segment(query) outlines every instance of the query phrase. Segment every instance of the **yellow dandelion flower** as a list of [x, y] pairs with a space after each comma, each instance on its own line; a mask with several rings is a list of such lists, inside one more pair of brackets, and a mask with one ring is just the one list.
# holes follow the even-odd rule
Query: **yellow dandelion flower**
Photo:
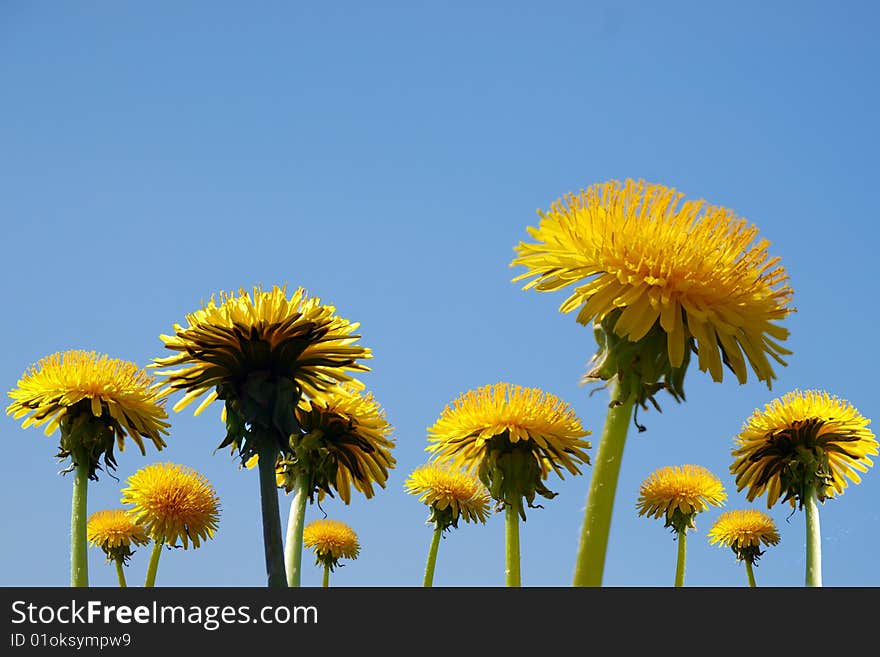
[[[789, 304], [793, 294], [778, 258], [768, 256], [769, 241], [758, 238], [758, 229], [728, 209], [693, 200], [681, 202], [683, 194], [662, 185], [628, 180], [598, 184], [554, 202], [547, 213], [540, 211], [540, 225], [527, 230], [537, 243], [520, 242], [511, 266], [524, 265], [528, 270], [512, 280], [532, 279], [523, 287], [548, 292], [576, 286], [559, 310], [565, 313], [578, 309], [577, 322], [601, 325], [608, 340], [621, 340], [646, 346], [639, 359], [628, 362], [601, 362], [591, 375], [607, 379], [637, 363], [643, 383], [654, 383], [663, 374], [666, 388], [681, 393], [681, 379], [690, 351], [698, 354], [700, 370], [709, 372], [715, 381], [722, 381], [724, 365], [744, 384], [749, 366], [769, 387], [775, 375], [768, 357], [785, 366], [784, 356], [791, 353], [779, 343], [788, 337], [788, 331], [777, 323], [794, 310]], [[653, 391], [642, 392], [640, 401]]]
[[780, 500], [803, 507], [808, 488], [815, 487], [817, 498], [821, 501], [843, 493], [849, 480], [859, 484], [860, 478], [856, 471], [865, 472], [872, 463], [869, 456], [878, 454], [878, 443], [868, 425], [871, 421], [864, 417], [847, 401], [820, 390], [794, 390], [756, 410], [744, 424], [732, 451], [734, 462], [729, 469], [735, 477], [738, 491], [747, 488], [747, 499], [751, 501], [766, 493], [768, 509]]
[[346, 524], [336, 520], [328, 519], [320, 519], [312, 522], [305, 526], [303, 533], [303, 546], [313, 549], [316, 555], [316, 563], [325, 565], [332, 571], [337, 566], [340, 559], [355, 559], [359, 556], [360, 547], [356, 533]]
[[144, 467], [128, 478], [128, 486], [122, 490], [122, 503], [133, 505], [130, 512], [135, 521], [143, 526], [148, 536], [157, 543], [174, 545], [180, 542], [185, 550], [191, 542], [194, 549], [200, 547], [202, 541], [213, 537], [218, 527], [220, 506], [218, 497], [213, 487], [204, 475], [188, 467], [170, 463], [156, 463]]
[[490, 494], [477, 477], [447, 466], [441, 466], [431, 463], [420, 466], [412, 471], [404, 484], [406, 491], [416, 496], [432, 510], [428, 522], [435, 523], [438, 529], [444, 531], [450, 527], [457, 527], [460, 518], [467, 522], [486, 523], [490, 512]]
[[522, 498], [531, 505], [537, 493], [549, 499], [556, 496], [542, 484], [552, 470], [562, 479], [564, 469], [574, 475], [582, 473], [577, 465], [590, 463], [586, 450], [592, 445], [582, 437], [589, 435], [571, 407], [554, 395], [535, 388], [527, 388], [506, 383], [497, 383], [466, 392], [444, 408], [439, 418], [428, 430], [428, 452], [432, 453], [436, 462], [461, 468], [466, 472], [478, 474], [493, 498], [515, 507], [522, 513]]
[[157, 374], [167, 376], [168, 390], [183, 390], [187, 393], [172, 407], [177, 412], [200, 397], [205, 396], [195, 411], [196, 416], [217, 398], [225, 400], [224, 416], [227, 424], [227, 438], [221, 446], [233, 445], [241, 448], [244, 460], [254, 454], [253, 431], [274, 433], [281, 451], [287, 450], [287, 437], [299, 431], [293, 411], [302, 393], [314, 398], [342, 381], [360, 385], [349, 373], [370, 371], [358, 360], [372, 358], [370, 349], [354, 344], [360, 336], [353, 333], [359, 325], [337, 316], [333, 306], [322, 304], [300, 287], [288, 298], [285, 287], [275, 286], [270, 292], [255, 286], [252, 295], [241, 288], [238, 294], [221, 292], [218, 303], [213, 296], [202, 308], [186, 316], [188, 326], [174, 325], [174, 335], [160, 335], [166, 348], [180, 353], [164, 358], [154, 359], [154, 367], [164, 367]]
[[89, 477], [94, 479], [101, 455], [109, 469], [115, 468], [114, 444], [123, 452], [127, 436], [145, 453], [143, 438], [150, 439], [158, 451], [167, 446], [161, 435], [168, 433], [167, 415], [164, 406], [165, 400], [151, 376], [133, 363], [92, 352], [70, 350], [45, 357], [27, 371], [8, 394], [14, 401], [6, 409], [7, 414], [19, 419], [25, 417], [22, 428], [45, 426], [44, 433], [48, 436], [61, 427], [61, 442], [58, 457], [64, 459], [83, 449], [89, 461]]
[[738, 560], [748, 560], [754, 563], [763, 553], [761, 546], [778, 545], [780, 537], [774, 521], [768, 514], [754, 509], [728, 511], [720, 514], [708, 532], [708, 536], [710, 544], [731, 548], [736, 555]]
[[346, 504], [350, 503], [352, 487], [369, 499], [374, 495], [373, 483], [385, 488], [390, 469], [395, 467], [396, 461], [391, 452], [394, 442], [390, 435], [393, 429], [380, 406], [371, 393], [363, 393], [350, 383], [333, 387], [316, 398], [302, 400], [296, 410], [297, 420], [305, 435], [291, 438], [293, 457], [280, 459], [276, 468], [279, 483], [289, 492], [293, 490], [297, 473], [305, 473], [310, 481], [309, 497], [316, 491], [320, 500], [335, 490]]
[[149, 543], [149, 539], [143, 527], [135, 522], [127, 511], [123, 509], [99, 510], [90, 515], [87, 522], [87, 539], [92, 546], [101, 548], [109, 561], [121, 560], [126, 562], [133, 553], [132, 547], [142, 546]]
[[722, 482], [709, 470], [697, 465], [688, 464], [680, 466], [667, 466], [654, 471], [642, 482], [637, 503], [638, 515], [656, 518], [665, 517], [665, 525], [680, 533], [689, 528], [693, 528], [695, 515], [713, 506], [721, 506], [727, 498]]

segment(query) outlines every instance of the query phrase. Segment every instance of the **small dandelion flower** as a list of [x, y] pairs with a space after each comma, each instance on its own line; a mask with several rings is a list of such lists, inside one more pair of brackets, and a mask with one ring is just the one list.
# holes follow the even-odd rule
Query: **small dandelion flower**
[[61, 437], [58, 458], [70, 458], [76, 463], [80, 457], [87, 460], [90, 479], [95, 479], [101, 455], [108, 469], [115, 469], [114, 445], [123, 451], [127, 437], [145, 454], [143, 438], [149, 439], [159, 451], [166, 446], [163, 435], [168, 433], [169, 424], [164, 406], [165, 400], [151, 376], [133, 363], [93, 352], [70, 350], [53, 354], [42, 359], [21, 377], [16, 388], [7, 394], [14, 400], [7, 408], [6, 413], [17, 419], [27, 416], [22, 428], [45, 426], [44, 433], [48, 436], [60, 427]]
[[735, 440], [734, 461], [729, 470], [735, 477], [738, 490], [747, 489], [747, 499], [752, 502], [756, 497], [766, 494], [767, 508], [771, 508], [778, 500], [803, 507], [809, 486], [815, 486], [817, 499], [822, 502], [844, 492], [849, 480], [859, 484], [860, 478], [856, 471], [865, 473], [872, 464], [869, 455], [878, 455], [878, 443], [868, 426], [870, 420], [862, 416], [850, 403], [819, 390], [795, 390], [766, 404], [763, 410], [756, 410], [746, 422]]
[[303, 545], [314, 550], [316, 557], [316, 564], [325, 566], [325, 574], [333, 571], [338, 566], [341, 559], [356, 559], [361, 551], [356, 533], [346, 524], [336, 520], [328, 519], [320, 519], [312, 522], [305, 526], [303, 533]]
[[145, 466], [127, 479], [128, 486], [122, 490], [122, 503], [133, 505], [129, 512], [137, 523], [141, 524], [149, 537], [159, 544], [176, 545], [179, 541], [186, 550], [191, 543], [193, 548], [198, 548], [205, 539], [213, 538], [218, 526], [220, 510], [219, 499], [212, 485], [201, 473], [181, 465], [169, 463], [157, 463]]
[[689, 465], [664, 467], [652, 472], [641, 484], [637, 505], [638, 515], [656, 518], [664, 517], [666, 527], [672, 527], [677, 533], [695, 527], [694, 520], [695, 516], [713, 506], [721, 506], [727, 498], [722, 482], [711, 472], [699, 465]]
[[419, 500], [429, 507], [430, 515], [427, 522], [434, 525], [434, 530], [425, 571], [424, 586], [428, 587], [432, 586], [440, 538], [450, 527], [457, 528], [459, 519], [463, 519], [469, 523], [485, 523], [489, 516], [491, 498], [488, 491], [476, 476], [447, 465], [429, 463], [414, 469], [404, 483], [404, 488], [408, 493], [418, 496]]
[[90, 544], [101, 549], [105, 554], [108, 561], [120, 560], [124, 565], [135, 551], [131, 548], [147, 545], [150, 541], [143, 527], [135, 522], [127, 511], [122, 509], [99, 510], [90, 515], [87, 522], [87, 536]]
[[486, 523], [490, 512], [490, 495], [478, 478], [450, 467], [429, 463], [416, 468], [405, 481], [404, 486], [408, 493], [418, 496], [419, 500], [428, 506], [432, 512], [427, 522], [436, 524], [437, 528], [444, 531], [450, 527], [457, 528], [459, 519], [469, 523]]
[[769, 515], [761, 511], [753, 509], [727, 511], [720, 514], [708, 532], [708, 536], [710, 544], [728, 547], [736, 554], [737, 560], [755, 563], [763, 553], [762, 547], [777, 545], [781, 539], [775, 524]]
[[695, 529], [695, 516], [713, 506], [721, 506], [726, 499], [726, 493], [721, 482], [712, 472], [698, 465], [687, 464], [682, 466], [672, 466], [660, 468], [651, 473], [641, 484], [637, 505], [638, 515], [656, 518], [665, 517], [665, 527], [671, 527], [675, 533], [678, 544], [678, 549], [674, 585], [678, 587], [684, 587], [687, 529]]
[[289, 493], [294, 489], [297, 473], [305, 473], [310, 481], [309, 498], [317, 492], [319, 501], [336, 491], [344, 503], [350, 504], [352, 487], [368, 499], [374, 496], [373, 484], [385, 488], [390, 469], [395, 467], [396, 461], [391, 452], [395, 444], [390, 435], [393, 430], [380, 406], [371, 393], [363, 393], [350, 383], [331, 388], [314, 399], [302, 399], [296, 410], [297, 419], [305, 435], [291, 438], [292, 455], [281, 459], [275, 468], [279, 483]]
[[571, 407], [554, 395], [538, 389], [499, 383], [466, 392], [445, 408], [439, 418], [428, 430], [429, 451], [437, 463], [450, 465], [478, 475], [494, 499], [516, 508], [525, 520], [522, 499], [532, 507], [536, 493], [550, 500], [555, 494], [543, 484], [551, 471], [563, 478], [563, 469], [574, 475], [581, 474], [579, 465], [591, 463], [585, 450], [590, 448], [590, 442], [581, 439], [589, 435]]
[[533, 509], [536, 494], [550, 500], [557, 495], [543, 484], [552, 470], [562, 479], [564, 469], [574, 475], [580, 474], [579, 465], [591, 463], [585, 450], [590, 448], [590, 443], [582, 439], [591, 433], [584, 429], [572, 408], [555, 396], [536, 388], [526, 388], [505, 383], [497, 383], [466, 392], [444, 408], [439, 418], [428, 430], [428, 452], [432, 453], [437, 464], [446, 465], [476, 474], [494, 499], [504, 508], [506, 517], [506, 585], [520, 587], [519, 532], [519, 519], [526, 519], [524, 503]]

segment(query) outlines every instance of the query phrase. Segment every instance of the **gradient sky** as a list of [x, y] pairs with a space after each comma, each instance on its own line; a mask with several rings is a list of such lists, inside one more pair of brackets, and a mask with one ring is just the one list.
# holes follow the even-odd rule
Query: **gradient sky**
[[[426, 459], [426, 431], [447, 404], [467, 389], [500, 381], [543, 388], [569, 402], [598, 442], [608, 395], [578, 385], [595, 345], [590, 331], [556, 310], [566, 294], [525, 291], [511, 281], [513, 248], [556, 198], [608, 179], [642, 178], [730, 208], [757, 225], [790, 275], [797, 312], [786, 321], [793, 355], [771, 390], [753, 378], [741, 386], [728, 372], [721, 384], [691, 366], [683, 405], [662, 397], [663, 411], [640, 415], [649, 431], [629, 436], [620, 475], [605, 577], [608, 586], [669, 586], [673, 580], [676, 544], [662, 522], [635, 515], [640, 482], [656, 467], [696, 462], [718, 474], [728, 491], [727, 509], [751, 507], [728, 473], [733, 438], [754, 409], [795, 388], [823, 388], [850, 401], [868, 418], [877, 413], [876, 284], [867, 267], [876, 257], [878, 11], [874, 3], [524, 2], [429, 3], [17, 2], [0, 2], [0, 205], [4, 310], [0, 380], [10, 390], [30, 364], [55, 351], [87, 348], [145, 365], [166, 352], [159, 338], [215, 292], [259, 285], [303, 286], [361, 327], [362, 343], [375, 352], [364, 380], [395, 426], [397, 467], [374, 499], [324, 503], [327, 516], [349, 523], [361, 539], [361, 556], [333, 573], [331, 586], [420, 586], [431, 533], [425, 506], [402, 490], [405, 477]], [[105, 474], [89, 487], [89, 511], [117, 507], [126, 477], [155, 460], [187, 464], [208, 476], [222, 500], [217, 536], [198, 550], [165, 552], [156, 581], [159, 586], [263, 586], [265, 577], [256, 471], [240, 471], [230, 453], [213, 451], [223, 438], [219, 402], [203, 414], [173, 413], [167, 449], [118, 453], [117, 481]], [[0, 496], [9, 502], [2, 524], [0, 585], [68, 585], [71, 476], [58, 476], [57, 441], [4, 415]], [[876, 561], [880, 472], [871, 471], [821, 508], [825, 585], [880, 585]], [[559, 496], [530, 512], [521, 530], [523, 585], [569, 586], [591, 471], [579, 476], [547, 480]], [[483, 526], [461, 525], [441, 543], [435, 585], [500, 586], [505, 582], [503, 515]], [[801, 586], [804, 579], [804, 514], [779, 505], [770, 510], [783, 538], [757, 565], [759, 586]], [[701, 514], [688, 543], [687, 586], [744, 586], [745, 572], [730, 551], [707, 544], [707, 531], [721, 509]], [[115, 587], [115, 573], [98, 549], [90, 549], [91, 584]], [[149, 550], [134, 555], [127, 575], [132, 586], [142, 584]], [[303, 585], [320, 586], [321, 571], [307, 551]], [[284, 523], [291, 498], [281, 495]], [[323, 516], [310, 506], [307, 521]]]

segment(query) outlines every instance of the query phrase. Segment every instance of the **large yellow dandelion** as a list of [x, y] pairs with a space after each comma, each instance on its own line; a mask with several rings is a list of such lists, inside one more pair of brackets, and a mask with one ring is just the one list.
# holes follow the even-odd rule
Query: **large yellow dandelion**
[[524, 287], [550, 292], [576, 285], [559, 310], [565, 313], [578, 310], [577, 321], [585, 325], [606, 322], [607, 330], [633, 344], [657, 334], [664, 346], [669, 363], [659, 366], [660, 373], [683, 366], [687, 352], [697, 352], [701, 371], [709, 371], [714, 381], [722, 381], [724, 365], [744, 384], [749, 366], [769, 386], [775, 375], [769, 358], [785, 366], [784, 356], [791, 353], [780, 344], [788, 337], [788, 331], [778, 323], [793, 311], [787, 273], [777, 258], [768, 256], [769, 241], [758, 238], [758, 229], [728, 209], [697, 200], [682, 201], [684, 194], [662, 185], [628, 180], [598, 184], [554, 202], [536, 227], [527, 230], [537, 243], [520, 243], [511, 266], [522, 265], [528, 269], [513, 280], [531, 279]]
[[252, 294], [241, 289], [238, 294], [224, 292], [187, 317], [187, 326], [174, 325], [174, 335], [161, 335], [166, 348], [179, 353], [155, 360], [154, 366], [164, 368], [157, 373], [167, 377], [168, 389], [187, 393], [172, 407], [179, 411], [197, 399], [204, 398], [195, 410], [196, 416], [217, 398], [223, 400], [226, 437], [219, 446], [237, 448], [243, 463], [258, 455], [264, 547], [268, 584], [275, 588], [287, 587], [275, 469], [278, 454], [292, 454], [292, 441], [304, 433], [295, 412], [303, 396], [315, 400], [342, 382], [362, 387], [352, 374], [370, 370], [359, 361], [373, 357], [370, 350], [355, 343], [360, 337], [355, 331], [359, 325], [337, 315], [335, 307], [321, 303], [318, 297], [310, 297], [301, 286], [289, 298], [285, 287], [274, 286], [270, 291], [255, 286]]
[[678, 588], [684, 585], [687, 529], [695, 529], [695, 516], [713, 506], [721, 506], [726, 499], [726, 493], [720, 480], [710, 470], [698, 465], [688, 464], [680, 466], [669, 466], [660, 468], [651, 473], [641, 484], [637, 504], [638, 515], [656, 518], [665, 518], [665, 527], [671, 527], [675, 533], [678, 544], [678, 550], [674, 584]]
[[524, 503], [533, 508], [536, 494], [551, 500], [556, 495], [543, 484], [552, 470], [562, 479], [563, 469], [575, 475], [580, 473], [579, 465], [591, 463], [585, 450], [590, 448], [590, 443], [582, 439], [589, 434], [571, 407], [554, 395], [535, 388], [527, 388], [502, 382], [466, 392], [444, 408], [439, 418], [428, 430], [428, 451], [432, 453], [437, 463], [449, 465], [477, 475], [489, 491], [490, 495], [504, 507], [506, 515], [507, 573], [508, 586], [520, 586], [519, 549], [519, 518], [525, 519]]

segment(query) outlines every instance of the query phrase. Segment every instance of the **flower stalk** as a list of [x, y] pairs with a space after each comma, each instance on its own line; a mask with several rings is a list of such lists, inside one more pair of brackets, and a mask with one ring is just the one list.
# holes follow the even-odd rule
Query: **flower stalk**
[[259, 460], [258, 465], [260, 488], [264, 550], [268, 584], [268, 588], [287, 588], [287, 578], [285, 573], [284, 548], [282, 539], [280, 513], [275, 471], [275, 464], [278, 450], [273, 441], [263, 440], [258, 449]]
[[88, 458], [84, 450], [78, 450], [72, 454], [75, 466], [72, 496], [71, 515], [71, 547], [70, 551], [71, 565], [71, 587], [88, 587], [87, 524], [87, 494], [89, 471], [90, 467]]
[[821, 537], [816, 483], [806, 485], [804, 504], [806, 519], [806, 567], [805, 586], [810, 587], [822, 587], [821, 546]]
[[514, 505], [508, 504], [505, 508], [505, 530], [506, 552], [506, 587], [521, 587], [519, 522], [520, 516], [518, 510]]
[[423, 583], [423, 587], [432, 587], [440, 541], [442, 536], [442, 529], [439, 525], [435, 525], [435, 528], [432, 534], [432, 538], [428, 554]]
[[572, 585], [580, 587], [597, 587], [602, 585], [603, 574], [615, 495], [629, 423], [631, 419], [635, 400], [635, 392], [622, 401], [616, 401], [620, 385], [615, 381], [611, 388], [611, 401], [596, 455], [593, 460], [593, 469], [580, 536]]
[[677, 550], [677, 558], [674, 585], [676, 587], [683, 587], [684, 585], [686, 558], [686, 542], [687, 540], [686, 527], [677, 532], [677, 541], [678, 545]]
[[284, 552], [284, 557], [287, 574], [287, 586], [292, 587], [301, 587], [304, 522], [310, 487], [308, 474], [300, 471], [296, 476], [294, 494], [289, 513]]
[[150, 559], [148, 565], [144, 587], [149, 588], [155, 587], [158, 566], [164, 544], [164, 541], [154, 541]]

